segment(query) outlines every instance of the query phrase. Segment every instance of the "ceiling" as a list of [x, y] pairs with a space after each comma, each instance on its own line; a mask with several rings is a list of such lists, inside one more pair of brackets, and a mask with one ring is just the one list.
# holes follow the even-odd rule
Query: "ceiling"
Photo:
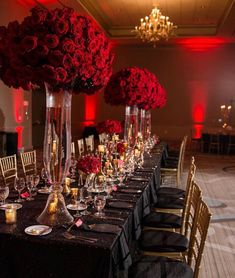
[[[104, 30], [109, 38], [115, 42], [127, 44], [141, 44], [141, 42], [132, 31], [136, 25], [140, 24], [140, 18], [150, 14], [153, 7], [156, 6], [160, 9], [163, 15], [169, 16], [171, 21], [178, 27], [175, 32], [177, 37], [172, 41], [184, 38], [197, 37], [228, 37], [234, 41], [235, 37], [235, 0], [37, 0], [44, 4], [56, 6], [63, 4], [74, 8], [79, 12], [85, 13], [92, 16]], [[36, 0], [17, 0], [20, 1], [30, 1], [35, 3]]]

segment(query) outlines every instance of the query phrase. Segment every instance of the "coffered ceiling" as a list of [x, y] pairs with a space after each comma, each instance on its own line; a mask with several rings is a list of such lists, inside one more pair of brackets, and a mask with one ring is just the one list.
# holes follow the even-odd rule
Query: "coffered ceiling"
[[[167, 15], [174, 24], [178, 26], [175, 32], [177, 39], [192, 37], [200, 37], [204, 36], [209, 37], [228, 37], [233, 40], [235, 39], [235, 0], [36, 0], [28, 0], [27, 1], [38, 2], [43, 1], [43, 4], [58, 6], [62, 4], [75, 8], [77, 11], [91, 15], [104, 30], [111, 40], [121, 43], [131, 43], [137, 44], [141, 42], [132, 31], [136, 25], [140, 24], [140, 19], [150, 14], [153, 7], [156, 6], [160, 9], [163, 15]], [[17, 0], [20, 1], [26, 1], [26, 0]]]
[[106, 32], [111, 39], [118, 39], [118, 41], [127, 40], [138, 41], [132, 31], [135, 26], [139, 24], [141, 18], [149, 15], [153, 6], [157, 5], [163, 14], [169, 16], [171, 21], [178, 26], [176, 32], [177, 38], [197, 36], [225, 36], [232, 37], [235, 33], [235, 0], [160, 0], [156, 1], [152, 0], [76, 0], [79, 7], [91, 15], [101, 26]]

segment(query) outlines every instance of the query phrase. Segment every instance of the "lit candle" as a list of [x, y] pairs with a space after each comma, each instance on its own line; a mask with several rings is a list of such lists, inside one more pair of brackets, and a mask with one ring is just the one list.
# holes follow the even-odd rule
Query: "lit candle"
[[12, 224], [16, 223], [17, 219], [17, 216], [16, 209], [13, 207], [9, 208], [6, 208], [5, 213], [5, 217], [7, 225], [8, 224]]
[[66, 177], [65, 180], [65, 184], [68, 186], [70, 186], [71, 182], [71, 179], [68, 177]]
[[71, 144], [71, 153], [74, 154], [75, 154], [75, 145], [73, 141]]
[[48, 208], [48, 212], [49, 214], [53, 214], [56, 213], [57, 209], [58, 202], [58, 198], [56, 196], [53, 201], [51, 201]]
[[57, 144], [56, 140], [53, 140], [52, 150], [53, 154], [56, 154], [57, 148]]
[[98, 152], [100, 153], [104, 153], [105, 152], [105, 148], [104, 145], [98, 145]]

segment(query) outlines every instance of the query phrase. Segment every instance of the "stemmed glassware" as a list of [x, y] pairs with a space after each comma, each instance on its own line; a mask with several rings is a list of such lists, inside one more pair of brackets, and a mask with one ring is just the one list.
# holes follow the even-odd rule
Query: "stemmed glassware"
[[41, 173], [41, 178], [43, 179], [44, 183], [44, 185], [42, 189], [46, 192], [49, 192], [49, 188], [47, 184], [48, 179], [48, 175], [46, 169], [44, 168], [42, 168]]
[[105, 206], [106, 202], [106, 196], [102, 195], [96, 195], [94, 198], [94, 206], [97, 211], [95, 214], [95, 215], [100, 217], [104, 216], [104, 213], [102, 211]]
[[87, 208], [90, 202], [91, 204], [92, 200], [92, 193], [86, 190], [84, 190], [83, 193], [83, 201], [86, 207], [86, 209], [80, 213], [82, 214], [80, 215], [89, 215], [92, 213], [88, 211]]
[[110, 199], [113, 198], [110, 194], [112, 193], [113, 189], [113, 185], [110, 183], [106, 183], [105, 187], [105, 191], [107, 194], [106, 199]]
[[26, 185], [29, 192], [29, 197], [25, 200], [30, 201], [35, 199], [32, 197], [32, 191], [34, 187], [33, 176], [34, 175], [27, 175], [26, 178]]
[[1, 185], [0, 188], [0, 206], [5, 204], [5, 201], [9, 194], [9, 187], [6, 185]]
[[14, 187], [17, 192], [18, 190], [19, 197], [18, 195], [18, 199], [15, 200], [15, 202], [20, 203], [24, 201], [21, 197], [21, 193], [22, 191], [25, 187], [25, 179], [21, 177], [20, 178], [16, 177], [14, 183]]
[[75, 212], [74, 217], [80, 217], [81, 215], [80, 211], [81, 203], [84, 199], [83, 192], [83, 188], [79, 188], [77, 194], [77, 202], [76, 200], [77, 209], [76, 214]]

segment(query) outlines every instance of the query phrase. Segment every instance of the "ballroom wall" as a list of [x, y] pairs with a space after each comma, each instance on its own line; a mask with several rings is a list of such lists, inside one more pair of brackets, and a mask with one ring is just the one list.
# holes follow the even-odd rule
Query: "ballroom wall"
[[[153, 131], [165, 138], [180, 138], [186, 133], [190, 135], [192, 128], [211, 127], [218, 126], [218, 120], [220, 117], [220, 104], [230, 104], [230, 100], [235, 99], [235, 44], [218, 44], [210, 43], [203, 45], [199, 45], [198, 49], [193, 51], [180, 45], [156, 47], [142, 47], [122, 45], [113, 47], [116, 57], [114, 63], [114, 72], [125, 66], [134, 66], [145, 67], [156, 74], [161, 84], [166, 88], [168, 97], [167, 104], [164, 108], [153, 112]], [[111, 118], [123, 119], [124, 111], [124, 107], [112, 107], [104, 103], [101, 93], [97, 100], [97, 111], [95, 121]], [[235, 117], [232, 117], [232, 124], [235, 128]]]
[[[30, 92], [25, 92], [22, 90], [15, 90], [4, 85], [2, 81], [0, 81], [0, 130], [3, 130], [13, 132], [18, 132], [18, 136], [19, 140], [18, 145], [20, 148], [23, 147], [26, 149], [30, 149], [32, 146], [32, 127], [31, 114], [31, 96]], [[9, 21], [17, 20], [21, 21], [28, 13], [28, 8], [19, 4], [16, 0], [4, 0], [0, 2], [0, 25], [7, 25]], [[27, 117], [25, 114], [26, 110], [29, 113]], [[27, 108], [26, 104], [24, 107], [24, 102], [29, 104]]]

